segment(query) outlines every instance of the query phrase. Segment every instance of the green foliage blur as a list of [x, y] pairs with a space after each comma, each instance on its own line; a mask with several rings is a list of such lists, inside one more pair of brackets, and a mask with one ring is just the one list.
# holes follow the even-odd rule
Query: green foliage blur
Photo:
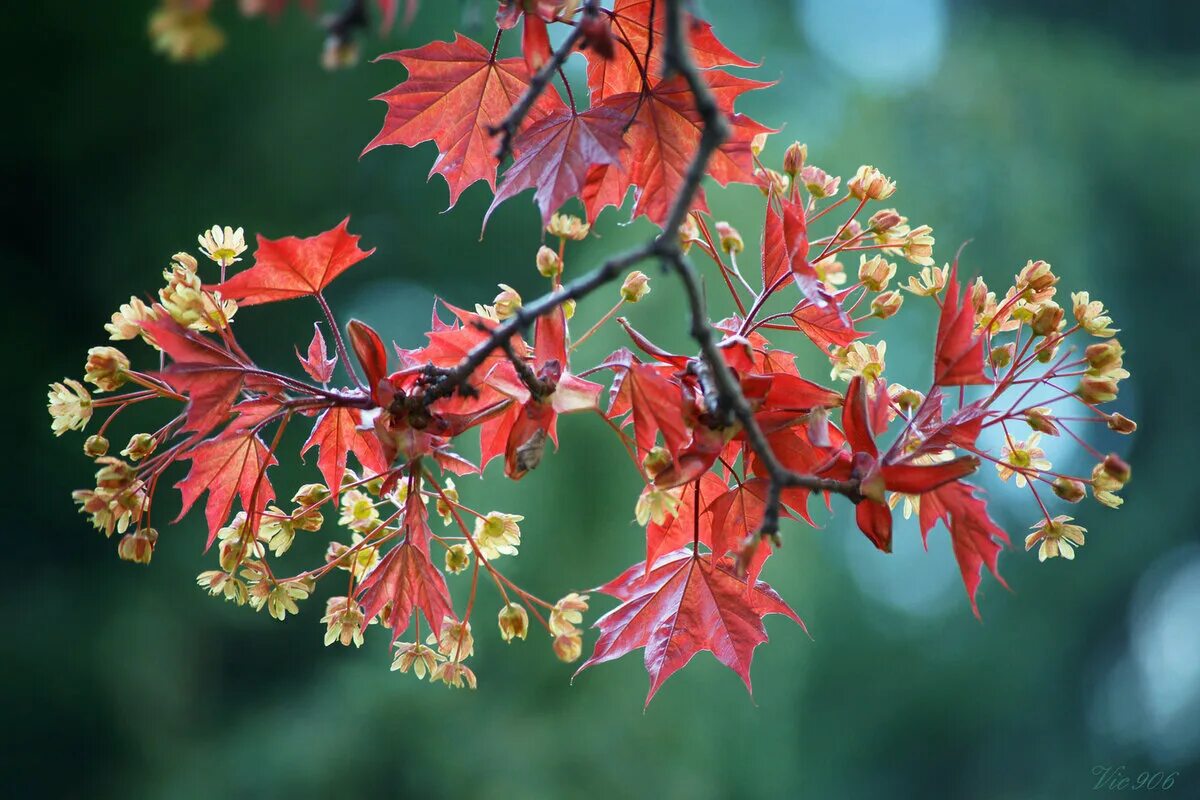
[[[156, 521], [162, 535], [151, 567], [129, 565], [75, 511], [68, 494], [92, 480], [79, 434], [53, 439], [43, 402], [47, 382], [81, 374], [86, 348], [105, 342], [102, 325], [121, 301], [156, 290], [168, 258], [214, 222], [274, 236], [322, 232], [345, 216], [377, 253], [328, 292], [342, 320], [359, 316], [405, 346], [418, 346], [435, 294], [461, 306], [490, 300], [500, 280], [533, 297], [545, 284], [533, 268], [539, 225], [527, 195], [502, 207], [478, 237], [489, 194], [477, 185], [448, 213], [442, 179], [425, 182], [434, 146], [358, 154], [380, 126], [384, 107], [367, 99], [401, 81], [403, 69], [390, 62], [329, 74], [318, 65], [322, 34], [295, 10], [275, 22], [240, 19], [231, 0], [220, 0], [217, 14], [228, 48], [204, 65], [172, 65], [151, 51], [145, 29], [151, 3], [21, 3], [5, 10], [9, 87], [4, 173], [7, 380], [5, 529], [3, 778], [11, 796], [103, 798], [309, 797], [584, 798], [864, 797], [1059, 798], [1088, 796], [1101, 765], [1179, 774], [1173, 795], [1200, 797], [1200, 548], [1197, 544], [1197, 253], [1189, 238], [1200, 221], [1200, 50], [1184, 4], [1122, 4], [1118, 13], [1084, 3], [812, 2], [705, 3], [718, 35], [779, 85], [745, 98], [738, 108], [781, 130], [763, 157], [776, 162], [792, 138], [808, 142], [811, 161], [843, 176], [870, 162], [898, 181], [900, 211], [935, 228], [942, 261], [969, 239], [962, 268], [1003, 282], [1031, 258], [1048, 259], [1062, 276], [1061, 291], [1088, 289], [1113, 311], [1134, 377], [1122, 386], [1122, 409], [1142, 424], [1134, 438], [1112, 442], [1135, 466], [1124, 509], [1113, 513], [1090, 502], [1071, 511], [1090, 533], [1075, 562], [1041, 563], [1018, 547], [1037, 512], [986, 476], [996, 514], [1018, 546], [1000, 559], [1011, 593], [985, 575], [979, 622], [970, 614], [945, 533], [933, 533], [926, 553], [914, 523], [900, 525], [896, 554], [885, 557], [849, 527], [844, 503], [822, 530], [791, 526], [764, 575], [807, 621], [813, 638], [776, 616], [754, 663], [754, 698], [706, 653], [669, 682], [643, 714], [646, 677], [637, 654], [572, 679], [541, 634], [505, 647], [489, 623], [501, 601], [481, 586], [475, 692], [449, 691], [391, 671], [382, 635], [357, 652], [321, 645], [325, 587], [285, 624], [206, 596], [193, 577], [211, 566], [198, 514], [174, 526], [177, 492], [161, 489]], [[562, 449], [522, 482], [460, 480], [466, 502], [525, 515], [522, 557], [506, 564], [517, 581], [550, 598], [606, 581], [644, 552], [632, 511], [638, 485], [617, 442], [590, 418], [562, 423]], [[299, 301], [238, 314], [239, 339], [265, 363], [289, 368], [293, 344], [306, 345], [318, 309]], [[367, 57], [462, 32], [489, 39], [490, 4], [425, 2], [412, 28], [363, 40]], [[920, 387], [932, 348], [933, 316], [911, 297], [902, 329], [885, 328], [891, 372]], [[670, 280], [652, 270], [653, 294], [628, 312], [633, 323], [668, 347], [687, 348], [681, 302]], [[650, 231], [608, 210], [595, 240], [568, 250], [568, 278]], [[715, 213], [740, 227], [754, 255], [762, 204], [754, 188], [709, 193]], [[273, 475], [282, 495], [317, 473], [287, 459]], [[624, 341], [614, 328], [579, 350], [588, 363]], [[616, 297], [581, 303], [576, 320], [588, 326]], [[303, 534], [302, 557], [319, 559], [323, 535]], [[726, 311], [710, 273], [715, 314]], [[819, 357], [801, 363], [822, 379]]]

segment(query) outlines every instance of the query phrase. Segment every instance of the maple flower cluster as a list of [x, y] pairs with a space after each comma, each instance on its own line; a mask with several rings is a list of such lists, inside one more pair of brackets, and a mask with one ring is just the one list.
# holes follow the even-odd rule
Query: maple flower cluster
[[[1037, 517], [1025, 542], [1041, 558], [1073, 559], [1086, 531], [1050, 506], [1093, 500], [1116, 509], [1132, 473], [1125, 461], [1088, 444], [1086, 425], [1129, 435], [1137, 425], [1111, 407], [1127, 374], [1113, 321], [1102, 302], [1081, 291], [1062, 297], [1051, 265], [1031, 260], [997, 291], [978, 279], [962, 285], [956, 261], [938, 266], [933, 231], [888, 206], [897, 184], [871, 165], [844, 179], [813, 164], [799, 141], [767, 161], [768, 128], [731, 111], [734, 97], [760, 85], [716, 68], [753, 65], [725, 48], [698, 18], [686, 22], [692, 58], [734, 132], [703, 167], [719, 182], [756, 185], [762, 196], [761, 250], [754, 256], [736, 227], [709, 214], [699, 193], [660, 236], [723, 285], [737, 313], [708, 325], [717, 355], [674, 353], [651, 341], [628, 316], [653, 303], [650, 278], [629, 259], [620, 271], [572, 275], [569, 248], [590, 236], [599, 212], [635, 188], [632, 214], [665, 225], [701, 144], [703, 117], [683, 75], [664, 76], [665, 21], [654, 3], [618, 0], [611, 10], [586, 3], [564, 48], [584, 48], [592, 107], [580, 112], [565, 80], [568, 104], [545, 82], [559, 56], [538, 32], [572, 15], [563, 3], [501, 5], [499, 32], [523, 24], [523, 58], [502, 59], [463, 37], [391, 55], [409, 69], [409, 79], [382, 97], [389, 106], [385, 127], [371, 146], [435, 141], [452, 202], [478, 179], [495, 187], [495, 203], [534, 187], [544, 235], [529, 266], [546, 281], [547, 293], [529, 303], [504, 282], [493, 300], [467, 308], [437, 301], [425, 342], [413, 348], [386, 342], [361, 320], [339, 325], [322, 293], [333, 280], [371, 255], [343, 223], [311, 237], [259, 238], [248, 268], [243, 229], [215, 226], [199, 235], [201, 260], [186, 251], [173, 256], [155, 302], [131, 297], [105, 326], [113, 343], [142, 343], [157, 366], [146, 370], [111, 343], [88, 351], [83, 378], [50, 385], [52, 432], [87, 431], [95, 414], [108, 413], [82, 447], [97, 467], [95, 486], [74, 495], [95, 528], [119, 539], [119, 558], [149, 564], [161, 537], [150, 521], [159, 481], [176, 462], [191, 462], [178, 487], [185, 514], [202, 499], [213, 565], [196, 580], [210, 594], [283, 620], [314, 595], [323, 579], [341, 573], [324, 605], [325, 644], [360, 647], [373, 624], [392, 642], [392, 669], [456, 687], [473, 687], [479, 578], [495, 587], [499, 640], [525, 640], [536, 622], [565, 663], [583, 657], [583, 618], [597, 593], [615, 599], [582, 670], [642, 648], [652, 695], [699, 651], [708, 650], [750, 686], [750, 664], [770, 613], [802, 620], [759, 575], [780, 544], [779, 517], [811, 523], [810, 500], [844, 499], [862, 533], [883, 553], [892, 550], [896, 509], [926, 537], [940, 524], [948, 533], [973, 612], [985, 567], [999, 582], [998, 555], [1009, 541], [969, 477], [985, 465], [1029, 495]], [[588, 414], [607, 427], [643, 483], [631, 510], [645, 537], [644, 558], [601, 587], [549, 603], [503, 574], [528, 542], [519, 513], [471, 508], [467, 481], [498, 459], [507, 479], [523, 480], [558, 443], [558, 416]], [[306, 299], [322, 314], [293, 376], [258, 366], [235, 336], [249, 306]], [[928, 383], [916, 389], [887, 380], [887, 343], [875, 329], [918, 302], [938, 310]], [[269, 477], [290, 424], [310, 430], [298, 456], [317, 450], [314, 478], [283, 500]], [[175, 410], [156, 431], [134, 431], [119, 455], [109, 455], [109, 428], [123, 410], [155, 399]], [[571, 361], [578, 347], [601, 329], [616, 328], [630, 343], [584, 369]], [[1042, 446], [1047, 436], [1076, 443], [1093, 465], [1081, 474], [1055, 470]], [[298, 536], [326, 542], [321, 563], [285, 569]], [[811, 345], [828, 360], [828, 374], [802, 376], [792, 344]], [[491, 136], [508, 131], [514, 159], [499, 184]], [[479, 436], [478, 464], [454, 449], [467, 434]], [[589, 302], [619, 277], [607, 311]], [[525, 117], [509, 121], [512, 96], [524, 97]], [[560, 212], [572, 196], [582, 201], [584, 218]], [[571, 326], [584, 317], [594, 320], [575, 338]]]

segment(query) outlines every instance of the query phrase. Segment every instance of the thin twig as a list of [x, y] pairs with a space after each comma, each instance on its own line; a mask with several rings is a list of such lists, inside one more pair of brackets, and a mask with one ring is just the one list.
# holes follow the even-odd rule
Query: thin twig
[[[511, 154], [512, 140], [534, 104], [547, 88], [566, 60], [572, 54], [583, 37], [586, 27], [582, 24], [574, 26], [562, 44], [552, 52], [551, 57], [532, 77], [526, 90], [501, 121], [490, 129], [490, 133], [501, 136], [495, 155], [498, 160], [502, 160]], [[582, 13], [585, 18], [594, 17], [599, 13], [600, 0], [587, 0], [583, 6]]]

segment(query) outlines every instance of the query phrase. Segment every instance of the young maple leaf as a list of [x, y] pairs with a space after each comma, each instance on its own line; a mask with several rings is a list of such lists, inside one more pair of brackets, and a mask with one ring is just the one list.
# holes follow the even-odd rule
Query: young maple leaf
[[934, 357], [934, 385], [967, 385], [992, 383], [984, 373], [984, 342], [982, 337], [974, 334], [974, 310], [967, 292], [959, 299], [956, 261], [952, 267], [947, 281], [936, 338]]
[[296, 355], [306, 373], [315, 380], [323, 384], [328, 383], [332, 377], [333, 371], [337, 361], [337, 355], [329, 357], [326, 343], [318, 323], [314, 323], [314, 334], [307, 350], [307, 356], [301, 356], [297, 348]]
[[677, 453], [689, 443], [690, 435], [682, 415], [682, 388], [655, 366], [636, 361], [627, 349], [615, 353], [600, 366], [615, 369], [616, 373], [610, 388], [610, 407], [608, 413], [610, 418], [632, 411], [635, 440], [639, 452], [645, 453], [654, 447], [656, 435], [661, 432], [667, 449], [673, 454]]
[[[622, 151], [619, 163], [591, 168], [582, 196], [588, 218], [593, 219], [608, 205], [621, 206], [630, 186], [638, 186], [632, 217], [647, 216], [654, 224], [663, 225], [699, 144], [703, 123], [686, 82], [680, 75], [655, 83], [649, 92], [629, 92], [606, 98], [598, 108], [606, 108], [633, 122], [626, 135], [628, 147]], [[733, 182], [754, 183], [751, 141], [759, 133], [770, 133], [770, 129], [747, 117], [733, 112], [733, 104], [740, 94], [772, 85], [737, 77], [718, 70], [704, 74], [720, 111], [728, 117], [732, 136], [709, 158], [707, 173], [723, 186]], [[693, 207], [702, 210], [707, 209], [703, 191], [698, 190]]]
[[802, 204], [783, 198], [774, 197], [781, 207], [777, 211], [774, 202], [768, 202], [764, 223], [761, 267], [764, 291], [770, 291], [780, 283], [780, 279], [790, 274], [806, 300], [812, 305], [820, 309], [831, 309], [838, 317], [844, 327], [853, 327], [847, 317], [825, 287], [808, 259], [809, 244], [807, 235], [805, 211]]
[[883, 500], [885, 491], [922, 495], [974, 472], [978, 468], [979, 460], [976, 456], [961, 456], [952, 460], [928, 464], [910, 464], [911, 456], [894, 447], [881, 459], [875, 442], [865, 379], [856, 375], [848, 385], [842, 417], [843, 430], [850, 453], [842, 452], [838, 460], [822, 470], [823, 474], [842, 479], [858, 478], [863, 499], [856, 505], [856, 519], [860, 529], [881, 551], [892, 552], [892, 523], [891, 510]]
[[246, 306], [292, 299], [317, 294], [342, 273], [371, 255], [375, 250], [363, 251], [358, 247], [360, 236], [347, 233], [348, 216], [337, 227], [320, 234], [305, 238], [290, 236], [271, 241], [259, 234], [254, 265], [215, 287], [223, 296], [235, 299]]
[[825, 306], [819, 306], [804, 298], [796, 305], [791, 313], [791, 318], [800, 330], [805, 335], [823, 352], [827, 352], [833, 347], [846, 347], [856, 340], [866, 337], [868, 333], [856, 330], [853, 323], [842, 309], [842, 301], [851, 290], [844, 290], [833, 295]]
[[372, 430], [358, 430], [362, 422], [361, 410], [342, 406], [324, 410], [317, 420], [309, 437], [300, 451], [302, 456], [314, 445], [319, 448], [317, 465], [327, 485], [337, 495], [346, 466], [349, 452], [353, 452], [362, 466], [371, 473], [377, 474], [387, 470], [388, 464], [381, 443]]
[[[183, 432], [191, 431], [202, 437], [224, 422], [247, 380], [247, 371], [254, 367], [242, 358], [221, 347], [217, 341], [183, 327], [164, 313], [157, 319], [144, 322], [143, 327], [172, 362], [156, 375], [173, 390], [189, 397]], [[255, 389], [270, 390], [278, 387], [257, 377], [252, 383]]]
[[804, 627], [802, 620], [766, 583], [756, 582], [750, 587], [733, 573], [728, 561], [714, 564], [711, 557], [698, 555], [687, 547], [661, 558], [647, 574], [643, 564], [636, 565], [613, 582], [598, 590], [622, 600], [622, 604], [599, 619], [594, 625], [602, 631], [591, 657], [579, 669], [575, 675], [596, 664], [614, 660], [636, 649], [645, 648], [644, 661], [650, 680], [646, 706], [666, 679], [687, 664], [699, 651], [707, 650], [739, 676], [751, 691], [750, 669], [754, 649], [768, 639], [762, 620], [768, 614], [782, 614]]
[[406, 537], [403, 543], [391, 549], [358, 587], [359, 599], [363, 606], [363, 628], [390, 603], [390, 608], [383, 622], [391, 628], [393, 642], [408, 628], [414, 611], [420, 609], [432, 631], [438, 631], [445, 617], [456, 618], [443, 574], [431, 562], [428, 550], [429, 529], [424, 501], [419, 492], [410, 491], [405, 509]]
[[566, 200], [581, 193], [590, 169], [595, 166], [617, 163], [623, 146], [624, 129], [627, 119], [613, 109], [602, 106], [579, 114], [572, 109], [557, 110], [528, 126], [511, 142], [515, 161], [507, 170], [491, 204], [484, 216], [484, 226], [498, 205], [526, 189], [535, 188], [534, 200], [541, 212], [543, 227]]
[[[588, 83], [593, 106], [608, 97], [627, 92], [639, 92], [643, 84], [642, 68], [646, 68], [646, 78], [651, 84], [663, 75], [662, 44], [665, 40], [665, 19], [661, 0], [616, 0], [611, 11], [611, 31], [630, 46], [617, 45], [611, 58], [598, 57], [588, 54]], [[723, 66], [752, 67], [757, 65], [738, 56], [723, 45], [712, 32], [710, 23], [688, 15], [687, 32], [693, 62], [700, 70]], [[649, 63], [642, 63], [648, 50]], [[650, 47], [652, 37], [654, 46]]]
[[182, 508], [176, 520], [182, 519], [201, 495], [208, 491], [205, 513], [209, 531], [206, 547], [212, 544], [218, 531], [230, 517], [235, 496], [239, 498], [243, 509], [247, 512], [252, 530], [257, 530], [263, 509], [275, 498], [275, 492], [266, 475], [267, 468], [278, 463], [255, 433], [249, 430], [226, 432], [214, 439], [200, 443], [180, 456], [193, 462], [188, 475], [176, 485], [182, 496]]
[[975, 494], [977, 488], [960, 480], [940, 487], [921, 496], [919, 517], [922, 539], [927, 543], [927, 535], [940, 519], [949, 532], [955, 556], [960, 568], [965, 588], [975, 616], [980, 617], [976, 596], [981, 580], [982, 567], [986, 566], [995, 578], [1007, 589], [1007, 584], [997, 571], [998, 554], [1009, 541], [1007, 535], [988, 515], [985, 502]]
[[[441, 174], [447, 180], [452, 208], [464, 189], [479, 180], [485, 180], [494, 191], [498, 164], [491, 129], [500, 123], [530, 84], [530, 71], [521, 59], [496, 59], [485, 47], [467, 37], [458, 34], [453, 42], [433, 42], [422, 47], [385, 54], [378, 58], [399, 61], [408, 71], [408, 80], [375, 98], [389, 106], [381, 132], [364, 148], [364, 154], [382, 145], [402, 145], [413, 147], [425, 141], [434, 141], [440, 154], [430, 174]], [[529, 111], [524, 124], [530, 124], [564, 105], [555, 90], [548, 86]]]

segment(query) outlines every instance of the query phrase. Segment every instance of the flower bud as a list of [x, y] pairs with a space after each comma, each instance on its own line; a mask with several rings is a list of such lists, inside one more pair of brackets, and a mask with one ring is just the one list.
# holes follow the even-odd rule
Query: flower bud
[[1137, 424], [1132, 420], [1118, 413], [1111, 413], [1107, 419], [1107, 424], [1109, 429], [1121, 434], [1130, 434], [1137, 430]]
[[1047, 301], [1039, 307], [1034, 314], [1030, 324], [1035, 335], [1042, 336], [1047, 336], [1060, 330], [1063, 324], [1064, 314], [1063, 308], [1051, 301]]
[[744, 242], [739, 232], [727, 222], [721, 221], [716, 223], [716, 230], [718, 234], [721, 248], [727, 253], [737, 254], [744, 250]]
[[1131, 477], [1131, 469], [1130, 465], [1118, 456], [1114, 454], [1107, 455], [1102, 463], [1102, 468], [1106, 474], [1122, 485], [1128, 483]]
[[1059, 435], [1059, 431], [1057, 427], [1054, 423], [1054, 417], [1052, 411], [1049, 407], [1039, 406], [1027, 410], [1024, 415], [1027, 423], [1033, 430], [1049, 435], [1055, 436]]
[[1115, 372], [1121, 370], [1124, 350], [1116, 339], [1111, 339], [1107, 341], [1090, 345], [1085, 350], [1084, 356], [1088, 364], [1088, 372], [1093, 375], [1119, 377]]
[[112, 391], [121, 387], [127, 380], [126, 372], [130, 365], [128, 358], [118, 349], [108, 346], [90, 348], [85, 366], [85, 381], [94, 384], [99, 392]]
[[153, 453], [157, 445], [157, 441], [151, 434], [145, 433], [137, 433], [132, 436], [126, 448], [121, 451], [121, 454], [136, 462], [144, 458]]
[[826, 198], [837, 194], [840, 184], [840, 177], [830, 176], [823, 170], [813, 165], [809, 165], [802, 168], [800, 175], [806, 189], [813, 198], [818, 199]]
[[91, 458], [95, 458], [103, 456], [107, 454], [109, 447], [109, 441], [103, 435], [91, 435], [85, 441], [83, 451], [85, 455]]
[[118, 543], [118, 554], [120, 559], [142, 564], [147, 564], [151, 562], [152, 555], [158, 536], [157, 531], [151, 527], [124, 535]]
[[906, 220], [894, 209], [884, 209], [877, 212], [869, 218], [869, 228], [878, 233], [888, 232], [902, 223]]
[[1072, 479], [1063, 477], [1059, 477], [1053, 482], [1052, 487], [1055, 494], [1060, 498], [1069, 503], [1076, 503], [1083, 499], [1086, 495], [1085, 483]]
[[869, 291], [878, 292], [884, 289], [896, 272], [896, 265], [887, 261], [882, 257], [877, 255], [868, 259], [865, 255], [861, 255], [858, 274], [860, 280]]
[[587, 235], [591, 226], [579, 218], [571, 215], [561, 214], [553, 214], [546, 230], [550, 235], [577, 241], [583, 240]]
[[555, 654], [563, 663], [571, 663], [579, 659], [582, 653], [582, 633], [576, 630], [569, 633], [555, 636], [553, 646]]
[[633, 271], [627, 275], [621, 287], [620, 292], [621, 297], [625, 302], [634, 303], [638, 302], [651, 291], [648, 276], [639, 271]]
[[536, 266], [539, 273], [545, 278], [552, 279], [561, 274], [563, 265], [561, 260], [556, 252], [552, 249], [544, 245], [539, 248], [536, 257]]
[[1085, 375], [1081, 379], [1075, 393], [1088, 403], [1094, 405], [1114, 400], [1117, 396], [1118, 391], [1117, 382], [1110, 377]]
[[513, 638], [519, 638], [525, 641], [528, 631], [528, 614], [523, 606], [513, 603], [509, 603], [501, 608], [498, 617], [498, 623], [501, 635], [505, 642], [511, 642]]
[[794, 180], [804, 167], [807, 155], [807, 146], [797, 141], [788, 146], [784, 153], [783, 164], [783, 170], [790, 178]]
[[881, 319], [887, 319], [895, 315], [900, 309], [903, 303], [904, 298], [898, 291], [892, 290], [880, 294], [873, 299], [871, 305], [871, 310], [873, 315]]
[[330, 495], [330, 490], [320, 483], [310, 483], [300, 487], [292, 498], [293, 502], [297, 503], [303, 506], [313, 506], [326, 500]]
[[1035, 354], [1035, 359], [1040, 363], [1046, 364], [1054, 360], [1057, 354], [1061, 340], [1045, 339], [1043, 345], [1039, 346]]
[[1009, 343], [1009, 344], [997, 346], [990, 351], [988, 359], [990, 364], [995, 368], [1000, 369], [1007, 367], [1012, 361], [1015, 355], [1015, 343]]
[[856, 174], [848, 183], [848, 189], [851, 196], [861, 200], [882, 200], [888, 198], [894, 193], [896, 185], [874, 167], [867, 165], [862, 165], [858, 170]]
[[445, 556], [445, 567], [446, 571], [452, 574], [458, 574], [466, 570], [470, 565], [470, 560], [471, 556], [469, 547], [465, 544], [460, 544], [453, 545], [447, 549]]
[[496, 296], [493, 302], [497, 317], [502, 320], [512, 317], [522, 305], [522, 301], [518, 292], [510, 286], [502, 283], [498, 285], [502, 291]]

